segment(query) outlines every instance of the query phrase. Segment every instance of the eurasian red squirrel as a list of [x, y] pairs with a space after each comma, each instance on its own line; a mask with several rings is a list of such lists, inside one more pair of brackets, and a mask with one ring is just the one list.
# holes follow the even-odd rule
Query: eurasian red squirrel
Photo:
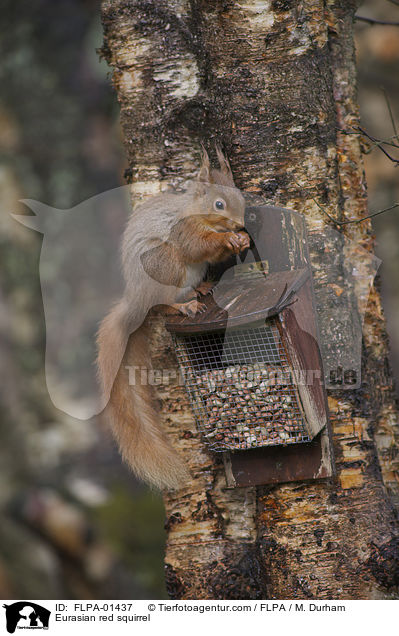
[[148, 312], [155, 306], [162, 306], [164, 310], [192, 314], [203, 310], [204, 306], [195, 297], [194, 291], [203, 281], [208, 264], [218, 263], [248, 248], [250, 243], [249, 235], [244, 230], [244, 197], [235, 186], [230, 166], [221, 151], [217, 149], [220, 170], [211, 169], [208, 154], [203, 150], [202, 164], [197, 178], [184, 194], [168, 192], [152, 198], [135, 208], [126, 228], [122, 245], [122, 258], [125, 281], [125, 294], [102, 322], [98, 334], [98, 367], [104, 398], [107, 402], [106, 411], [122, 455], [137, 476], [157, 488], [177, 489], [187, 481], [188, 473], [184, 463], [172, 446], [161, 428], [149, 385], [137, 383], [130, 385], [123, 359], [129, 337], [130, 356], [138, 367], [150, 369]]

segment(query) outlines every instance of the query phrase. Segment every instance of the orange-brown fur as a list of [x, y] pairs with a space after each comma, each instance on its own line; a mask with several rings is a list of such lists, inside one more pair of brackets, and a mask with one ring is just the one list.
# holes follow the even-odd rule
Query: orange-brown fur
[[[221, 152], [217, 150], [221, 170], [211, 170], [208, 155], [204, 152], [201, 169], [195, 185], [182, 195], [166, 194], [155, 197], [134, 210], [125, 232], [122, 253], [126, 286], [124, 297], [115, 306], [101, 324], [98, 335], [98, 366], [104, 397], [108, 402], [106, 412], [123, 457], [138, 477], [156, 487], [174, 489], [182, 486], [188, 478], [187, 468], [161, 429], [151, 392], [151, 387], [140, 382], [130, 385], [124, 357], [126, 346], [129, 338], [129, 355], [133, 360], [134, 366], [149, 369], [151, 365], [148, 348], [148, 312], [155, 306], [168, 307], [168, 311], [194, 312], [203, 306], [192, 299], [194, 290], [203, 280], [208, 263], [223, 261], [232, 254], [237, 254], [249, 246], [249, 236], [242, 230], [244, 223], [244, 199], [235, 187], [229, 164]], [[225, 206], [223, 210], [216, 209], [216, 202], [222, 200]]]

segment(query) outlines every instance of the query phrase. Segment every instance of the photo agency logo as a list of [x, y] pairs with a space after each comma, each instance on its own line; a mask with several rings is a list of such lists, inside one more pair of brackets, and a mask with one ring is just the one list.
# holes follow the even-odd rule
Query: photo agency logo
[[[107, 403], [107, 396], [101, 395], [96, 370], [97, 347], [96, 342], [99, 326], [112, 307], [120, 307], [125, 288], [121, 265], [120, 246], [125, 240], [125, 259], [133, 259], [127, 277], [130, 286], [141, 291], [139, 312], [137, 294], [131, 296], [139, 315], [135, 323], [130, 325], [130, 334], [138, 329], [153, 305], [164, 304], [165, 292], [175, 288], [152, 274], [150, 269], [144, 267], [146, 252], [133, 242], [123, 238], [127, 219], [133, 214], [129, 186], [123, 186], [100, 194], [68, 210], [55, 209], [34, 200], [23, 201], [34, 215], [13, 215], [14, 219], [31, 230], [36, 230], [43, 235], [40, 263], [40, 277], [46, 332], [45, 375], [49, 395], [55, 407], [75, 418], [86, 421], [101, 412]], [[380, 262], [377, 258], [333, 228], [325, 226], [319, 230], [308, 232], [308, 244], [312, 269], [316, 311], [319, 335], [317, 343], [322, 361], [325, 388], [358, 389], [361, 383], [361, 358], [363, 323], [371, 287]], [[256, 246], [244, 252], [238, 268], [257, 263], [272, 263], [272, 240], [261, 241], [256, 232], [256, 213], [262, 219], [263, 207], [246, 208], [246, 224]], [[230, 274], [227, 270], [215, 285], [212, 294], [214, 302], [228, 316], [224, 340], [219, 344], [221, 367], [226, 368], [237, 361], [228, 359], [228, 346], [235, 333], [228, 322], [235, 306], [233, 296], [228, 303], [220, 291]], [[160, 373], [163, 382], [177, 381], [171, 370], [153, 372], [148, 378], [132, 366], [128, 368], [130, 385], [137, 382], [159, 384]], [[294, 217], [300, 216], [296, 212], [266, 206], [275, 217], [284, 216], [285, 225], [295, 229]], [[285, 256], [278, 251], [278, 263], [274, 263], [271, 272], [292, 271], [289, 248]], [[155, 228], [157, 249], [169, 241], [171, 224]], [[161, 209], [164, 197], [185, 197], [184, 193], [166, 192], [147, 201], [146, 205]], [[309, 329], [305, 315], [299, 325], [301, 337], [307, 338]], [[259, 289], [259, 300], [267, 294], [268, 278], [266, 274], [263, 278], [264, 289]], [[148, 295], [161, 301], [147, 307], [145, 299]], [[298, 245], [307, 242], [294, 235], [289, 241]], [[276, 299], [285, 294], [281, 284], [275, 291]], [[117, 348], [122, 362], [125, 340]], [[246, 362], [257, 363], [256, 354]], [[295, 302], [294, 295], [286, 306]], [[255, 210], [253, 221], [250, 210]]]
[[5, 604], [4, 605], [6, 616], [6, 626], [8, 633], [14, 634], [17, 629], [48, 629], [49, 625], [49, 620], [51, 612], [47, 609], [35, 603], [28, 601], [21, 601], [9, 605]]

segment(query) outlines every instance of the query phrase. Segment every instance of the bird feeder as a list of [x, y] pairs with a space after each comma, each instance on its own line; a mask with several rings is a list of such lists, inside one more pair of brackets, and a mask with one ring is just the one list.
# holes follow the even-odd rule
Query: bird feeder
[[199, 432], [209, 450], [223, 455], [227, 483], [230, 487], [327, 477], [333, 474], [333, 463], [328, 426], [328, 412], [317, 334], [311, 272], [306, 242], [306, 230], [303, 217], [291, 211], [267, 206], [246, 209], [246, 226], [253, 240], [252, 247], [246, 255], [245, 262], [223, 270], [213, 293], [203, 298], [207, 310], [193, 317], [171, 316], [166, 325], [172, 336], [177, 357]]

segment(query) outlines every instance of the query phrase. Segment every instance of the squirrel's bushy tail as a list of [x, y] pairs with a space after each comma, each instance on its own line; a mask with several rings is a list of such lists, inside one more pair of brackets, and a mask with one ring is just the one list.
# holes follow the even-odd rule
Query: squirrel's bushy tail
[[[98, 336], [98, 367], [105, 395], [110, 397], [104, 412], [111, 424], [113, 433], [124, 459], [139, 478], [158, 488], [178, 489], [185, 484], [189, 476], [187, 470], [160, 427], [159, 416], [154, 407], [154, 400], [151, 389], [147, 381], [148, 373], [141, 374], [141, 369], [151, 369], [149, 349], [149, 327], [147, 318], [130, 336], [130, 323], [128, 313], [122, 300], [108, 315], [101, 324]], [[125, 368], [128, 359], [131, 367], [136, 367], [138, 372], [130, 374], [131, 383], [129, 384], [129, 370]]]

